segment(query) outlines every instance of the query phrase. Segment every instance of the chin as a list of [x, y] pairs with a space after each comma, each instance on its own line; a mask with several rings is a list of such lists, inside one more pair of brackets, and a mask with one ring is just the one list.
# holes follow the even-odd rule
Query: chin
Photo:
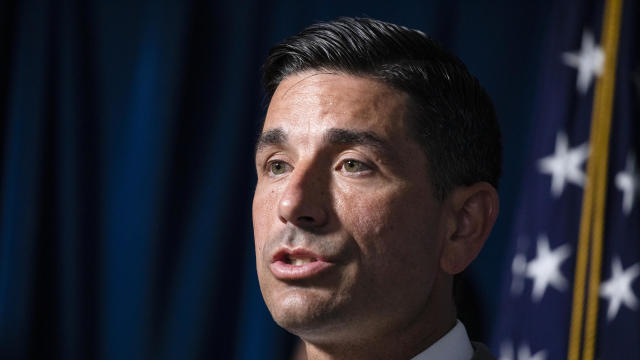
[[327, 328], [332, 328], [336, 326], [336, 311], [330, 297], [325, 296], [321, 292], [307, 289], [292, 289], [279, 292], [276, 296], [272, 297], [267, 303], [270, 312], [274, 320], [279, 326], [296, 335], [303, 337], [316, 333], [321, 333], [325, 332]]

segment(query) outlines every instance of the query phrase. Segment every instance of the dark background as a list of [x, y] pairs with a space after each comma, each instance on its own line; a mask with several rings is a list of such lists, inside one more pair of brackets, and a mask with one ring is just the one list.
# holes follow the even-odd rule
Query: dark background
[[342, 16], [368, 16], [423, 30], [460, 56], [494, 99], [502, 128], [505, 154], [499, 220], [481, 255], [462, 277], [462, 314], [474, 339], [488, 341], [496, 313], [501, 268], [520, 182], [537, 82], [539, 53], [551, 4], [505, 1], [246, 1], [242, 2], [190, 1], [11, 1], [0, 3], [0, 358], [125, 359], [186, 359], [190, 358], [283, 359], [294, 339], [274, 325], [261, 299], [254, 270], [250, 205], [254, 183], [253, 144], [264, 109], [259, 68], [270, 46], [314, 22]]

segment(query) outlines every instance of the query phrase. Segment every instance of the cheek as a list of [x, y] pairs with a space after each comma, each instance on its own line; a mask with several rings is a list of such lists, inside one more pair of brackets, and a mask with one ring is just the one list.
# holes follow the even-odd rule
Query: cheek
[[259, 285], [264, 298], [269, 306], [272, 299], [272, 295], [274, 287], [273, 282], [269, 275], [269, 265], [265, 258], [264, 251], [273, 227], [274, 221], [278, 219], [275, 211], [277, 202], [275, 192], [263, 188], [259, 186], [255, 190], [252, 206], [252, 214], [256, 263], [256, 267]]
[[376, 253], [384, 250], [384, 247], [380, 247], [382, 238], [386, 238], [390, 233], [394, 233], [396, 229], [400, 224], [398, 221], [401, 216], [402, 209], [391, 194], [387, 192], [378, 190], [373, 191], [365, 194], [359, 194], [347, 193], [340, 196], [341, 201], [338, 207], [343, 225], [351, 234], [365, 254], [371, 252]]
[[344, 206], [340, 206], [343, 213], [343, 222], [359, 246], [362, 255], [368, 262], [377, 264], [386, 271], [402, 271], [407, 268], [432, 268], [437, 262], [439, 248], [437, 216], [436, 209], [428, 209], [428, 199], [424, 199], [418, 194], [397, 191], [387, 192], [378, 190], [363, 196], [355, 197], [347, 195], [342, 197]]
[[279, 196], [275, 189], [264, 189], [259, 187], [255, 190], [252, 206], [252, 215], [253, 219], [254, 233], [258, 240], [258, 236], [268, 232], [271, 226], [270, 225], [273, 221], [278, 219], [277, 212], [277, 207]]
[[374, 311], [382, 317], [390, 318], [397, 316], [396, 312], [400, 311], [414, 314], [422, 308], [428, 299], [439, 268], [437, 239], [434, 227], [428, 219], [427, 212], [423, 199], [409, 194], [387, 193], [380, 190], [370, 194], [361, 201], [345, 198], [345, 203], [350, 205], [343, 208], [344, 224], [359, 247], [359, 258], [354, 277], [354, 286], [364, 303], [369, 303], [376, 307]]
[[364, 238], [379, 238], [389, 232], [392, 232], [397, 225], [394, 220], [394, 209], [388, 205], [386, 199], [372, 197], [367, 203], [356, 204], [351, 203], [349, 211], [352, 217], [353, 229], [354, 235]]
[[277, 201], [278, 197], [276, 191], [265, 191], [259, 187], [257, 187], [255, 192], [252, 205], [252, 214], [256, 259], [259, 264], [262, 259], [262, 253], [265, 242], [267, 241], [272, 230], [274, 223], [278, 220], [277, 211]]

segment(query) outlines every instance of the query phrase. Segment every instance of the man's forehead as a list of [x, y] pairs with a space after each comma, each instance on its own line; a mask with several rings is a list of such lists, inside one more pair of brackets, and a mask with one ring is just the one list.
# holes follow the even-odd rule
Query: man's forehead
[[351, 109], [360, 111], [369, 110], [373, 111], [377, 108], [392, 103], [404, 102], [405, 94], [392, 88], [383, 82], [367, 77], [348, 74], [339, 72], [317, 71], [306, 71], [292, 74], [284, 78], [278, 86], [270, 102], [270, 107], [275, 104], [284, 104], [304, 102], [323, 106], [348, 105]]
[[381, 82], [368, 78], [338, 73], [328, 73], [309, 72], [290, 75], [281, 82], [270, 103], [261, 135], [256, 144], [256, 156], [261, 150], [274, 146], [278, 148], [291, 148], [312, 146], [317, 149], [327, 146], [347, 147], [362, 146], [374, 152], [383, 160], [395, 160], [405, 152], [412, 141], [405, 126], [406, 95]]
[[397, 132], [403, 128], [406, 101], [406, 95], [378, 81], [369, 78], [339, 73], [315, 72], [303, 72], [287, 76], [278, 87], [269, 105], [264, 124], [264, 130], [280, 127], [286, 130], [301, 129], [305, 131], [318, 133], [329, 128], [351, 128], [363, 131], [377, 132], [382, 135]]
[[338, 80], [341, 77], [346, 75], [337, 72], [317, 71], [303, 71], [286, 76], [277, 87], [274, 93], [273, 97], [282, 100], [289, 95], [294, 96], [308, 94], [313, 94], [317, 92], [317, 86], [320, 84]]

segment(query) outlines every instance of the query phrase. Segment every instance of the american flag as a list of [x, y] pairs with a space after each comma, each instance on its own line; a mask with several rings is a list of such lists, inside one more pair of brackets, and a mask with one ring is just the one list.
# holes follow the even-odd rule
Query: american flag
[[591, 359], [640, 359], [640, 171], [638, 146], [640, 138], [640, 58], [638, 53], [640, 42], [639, 5], [637, 0], [555, 1], [542, 52], [540, 81], [528, 158], [505, 269], [498, 317], [491, 347], [500, 360]]

